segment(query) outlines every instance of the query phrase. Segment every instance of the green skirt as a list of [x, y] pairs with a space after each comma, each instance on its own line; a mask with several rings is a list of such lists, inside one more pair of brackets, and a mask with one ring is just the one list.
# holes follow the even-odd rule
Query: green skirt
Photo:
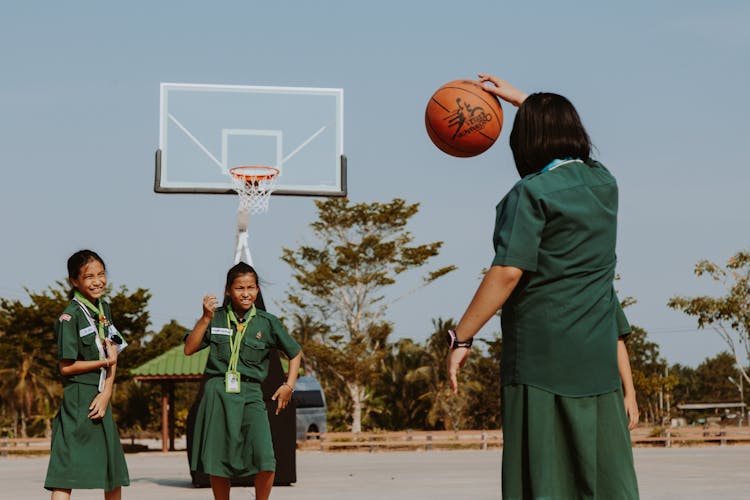
[[61, 407], [53, 422], [50, 458], [44, 487], [49, 490], [58, 489], [101, 489], [108, 491], [121, 486], [129, 486], [129, 475], [119, 434], [113, 418], [110, 404], [102, 419], [92, 420], [88, 417], [89, 406], [98, 392], [97, 386], [76, 383], [65, 386]]
[[230, 478], [246, 477], [261, 471], [275, 471], [276, 464], [267, 412], [259, 382], [241, 381], [241, 393], [226, 393], [223, 377], [212, 377], [206, 381], [203, 395], [196, 413], [194, 433], [192, 441], [191, 470], [202, 472], [206, 474]]
[[639, 498], [629, 431], [621, 390], [601, 395], [586, 397], [563, 397], [534, 387], [523, 385], [509, 385], [502, 388], [503, 427], [502, 488], [504, 500], [519, 499], [572, 500], [577, 499], [632, 500]]

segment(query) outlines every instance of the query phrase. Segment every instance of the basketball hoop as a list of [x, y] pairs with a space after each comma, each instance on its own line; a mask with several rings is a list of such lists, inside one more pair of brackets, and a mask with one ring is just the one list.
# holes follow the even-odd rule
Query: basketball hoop
[[240, 166], [229, 169], [233, 186], [240, 199], [240, 210], [252, 214], [265, 213], [268, 209], [270, 196], [276, 185], [277, 177], [280, 172], [277, 168], [266, 166]]

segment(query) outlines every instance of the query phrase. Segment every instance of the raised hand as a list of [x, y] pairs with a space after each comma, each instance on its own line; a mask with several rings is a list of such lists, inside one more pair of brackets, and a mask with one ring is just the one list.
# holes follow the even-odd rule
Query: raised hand
[[493, 85], [484, 85], [485, 90], [517, 107], [521, 105], [528, 95], [506, 81], [495, 76], [481, 73], [478, 76], [482, 84], [488, 82]]
[[203, 299], [203, 317], [209, 319], [213, 318], [214, 312], [219, 305], [218, 299], [213, 295], [206, 295]]

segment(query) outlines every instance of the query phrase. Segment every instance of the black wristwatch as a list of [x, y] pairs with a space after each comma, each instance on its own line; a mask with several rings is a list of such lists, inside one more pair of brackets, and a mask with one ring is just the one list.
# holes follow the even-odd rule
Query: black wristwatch
[[454, 330], [449, 329], [447, 335], [448, 344], [450, 349], [465, 348], [470, 348], [473, 343], [473, 337], [465, 341], [459, 341], [456, 334]]

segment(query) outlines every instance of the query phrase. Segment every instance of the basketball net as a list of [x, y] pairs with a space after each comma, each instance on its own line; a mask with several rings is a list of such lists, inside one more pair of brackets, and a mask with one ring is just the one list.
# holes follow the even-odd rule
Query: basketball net
[[230, 175], [233, 186], [239, 197], [240, 201], [238, 211], [237, 233], [234, 263], [236, 264], [241, 261], [244, 253], [246, 263], [252, 266], [253, 263], [249, 246], [248, 227], [250, 214], [258, 214], [267, 212], [271, 193], [275, 188], [279, 170], [273, 167], [263, 166], [241, 166], [230, 169]]

